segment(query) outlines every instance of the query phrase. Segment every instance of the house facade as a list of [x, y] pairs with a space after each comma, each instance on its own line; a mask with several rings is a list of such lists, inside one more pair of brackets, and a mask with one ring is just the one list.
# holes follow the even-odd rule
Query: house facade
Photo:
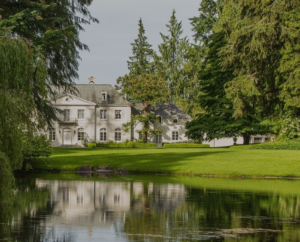
[[[131, 104], [126, 100], [114, 89], [112, 85], [106, 84], [95, 84], [92, 80], [89, 84], [77, 84], [76, 86], [78, 93], [76, 96], [68, 93], [63, 93], [57, 96], [52, 102], [53, 106], [63, 111], [59, 117], [59, 121], [55, 122], [49, 133], [50, 139], [52, 142], [52, 146], [82, 146], [86, 142], [107, 142], [111, 140], [115, 142], [124, 142], [127, 140], [137, 140], [140, 138], [138, 133], [134, 131], [142, 128], [140, 123], [137, 127], [133, 127], [129, 132], [125, 132], [123, 125], [131, 120], [131, 116], [140, 112], [143, 104]], [[154, 124], [155, 127], [163, 130], [162, 134], [157, 136], [150, 135], [148, 142], [160, 143], [165, 142], [178, 142], [186, 140], [185, 133], [185, 123], [192, 119], [175, 104], [157, 104], [155, 108], [150, 109], [158, 118], [158, 122]]]

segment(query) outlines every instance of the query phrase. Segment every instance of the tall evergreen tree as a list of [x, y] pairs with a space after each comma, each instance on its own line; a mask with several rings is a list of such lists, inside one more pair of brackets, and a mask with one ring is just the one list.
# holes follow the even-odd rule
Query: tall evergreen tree
[[200, 6], [200, 16], [192, 19], [193, 28], [196, 32], [194, 36], [199, 45], [197, 48], [201, 50], [202, 57], [199, 61], [201, 62], [201, 67], [198, 71], [199, 85], [199, 95], [198, 97], [199, 103], [204, 112], [197, 115], [195, 120], [187, 124], [188, 131], [187, 133], [189, 137], [194, 138], [210, 140], [216, 138], [233, 137], [242, 135], [244, 139], [244, 144], [248, 144], [250, 139], [250, 135], [260, 133], [265, 133], [269, 131], [267, 127], [260, 124], [260, 117], [256, 112], [255, 108], [250, 106], [246, 107], [243, 117], [233, 117], [234, 112], [233, 108], [234, 104], [232, 99], [227, 98], [224, 86], [235, 78], [233, 66], [229, 66], [225, 69], [221, 66], [223, 59], [218, 54], [221, 48], [227, 44], [224, 33], [220, 31], [219, 33], [214, 33], [214, 25], [218, 23], [221, 10], [220, 3], [210, 0], [203, 0]]
[[290, 111], [296, 116], [300, 115], [300, 77], [299, 72], [300, 64], [299, 60], [300, 56], [299, 52], [300, 40], [300, 1], [295, 1], [281, 0], [277, 1], [273, 0], [261, 0], [257, 1], [245, 0], [238, 1], [230, 0], [225, 3], [223, 11], [221, 15], [217, 30], [220, 31], [225, 31], [227, 43], [222, 49], [221, 53], [224, 58], [223, 66], [234, 65], [236, 77], [231, 82], [227, 84], [227, 96], [234, 101], [235, 116], [244, 116], [245, 107], [255, 107], [257, 113], [266, 118], [277, 116]]
[[162, 131], [151, 129], [150, 125], [155, 121], [155, 117], [148, 112], [151, 105], [154, 106], [158, 102], [167, 101], [167, 87], [165, 79], [155, 75], [155, 67], [154, 60], [156, 53], [151, 49], [151, 45], [147, 42], [147, 38], [145, 35], [145, 31], [141, 18], [139, 21], [139, 29], [138, 38], [131, 44], [132, 46], [133, 55], [128, 62], [129, 75], [126, 75], [117, 79], [116, 89], [121, 91], [121, 94], [125, 96], [129, 100], [133, 102], [141, 102], [144, 106], [143, 114], [132, 116], [131, 122], [124, 125], [127, 131], [133, 126], [139, 123], [143, 123], [143, 129], [137, 131], [142, 133], [142, 141], [147, 142], [148, 133], [159, 133]]
[[133, 56], [129, 57], [130, 61], [126, 62], [128, 63], [129, 74], [135, 77], [138, 77], [144, 74], [153, 74], [154, 72], [154, 65], [153, 60], [155, 53], [152, 49], [150, 44], [148, 43], [147, 38], [145, 35], [145, 30], [143, 24], [142, 19], [140, 19], [138, 24], [139, 28], [138, 38], [134, 40], [134, 43], [131, 43], [132, 47]]
[[158, 47], [160, 55], [157, 59], [158, 63], [157, 62], [158, 69], [157, 71], [160, 76], [166, 80], [167, 80], [171, 97], [175, 100], [182, 95], [184, 86], [184, 77], [182, 72], [183, 66], [185, 62], [185, 55], [187, 50], [188, 44], [187, 37], [181, 37], [183, 32], [182, 27], [182, 23], [177, 21], [175, 14], [177, 13], [173, 9], [172, 15], [169, 22], [166, 26], [168, 29], [169, 35], [160, 34], [163, 41]]

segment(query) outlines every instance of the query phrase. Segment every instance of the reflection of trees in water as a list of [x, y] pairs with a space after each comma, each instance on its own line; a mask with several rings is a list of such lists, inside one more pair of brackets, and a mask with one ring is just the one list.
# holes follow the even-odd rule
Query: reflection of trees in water
[[[150, 209], [142, 213], [132, 211], [126, 219], [124, 224], [123, 231], [127, 234], [130, 241], [145, 239], [153, 241], [161, 241], [175, 239], [175, 238], [184, 240], [205, 238], [213, 240], [213, 233], [207, 236], [212, 231], [235, 228], [251, 228], [256, 229], [261, 228], [266, 230], [281, 231], [279, 232], [261, 232], [250, 234], [237, 234], [244, 241], [300, 241], [300, 198], [295, 196], [281, 196], [277, 194], [267, 194], [236, 192], [220, 190], [189, 189], [186, 197], [186, 201], [172, 211], [164, 209], [159, 210], [155, 209], [151, 209], [151, 197], [149, 203]], [[231, 241], [229, 237], [223, 236], [218, 233], [218, 241], [222, 240]]]
[[57, 233], [54, 228], [50, 229], [46, 229], [45, 222], [46, 224], [46, 216], [53, 213], [54, 204], [49, 203], [50, 194], [48, 189], [44, 188], [42, 189], [38, 189], [35, 183], [35, 179], [21, 177], [16, 180], [16, 189], [14, 197], [5, 199], [10, 199], [11, 203], [9, 207], [6, 207], [5, 212], [2, 208], [0, 202], [0, 216], [4, 211], [6, 215], [5, 221], [1, 215], [0, 218], [0, 238], [16, 241], [26, 241], [30, 242], [43, 241], [68, 242], [74, 241], [73, 235], [69, 232], [62, 234]]

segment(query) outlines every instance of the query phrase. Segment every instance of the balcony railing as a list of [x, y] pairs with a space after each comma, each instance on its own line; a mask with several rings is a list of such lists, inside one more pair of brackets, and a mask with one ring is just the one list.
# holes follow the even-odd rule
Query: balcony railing
[[64, 118], [60, 118], [59, 121], [60, 123], [67, 124], [78, 124], [78, 119], [74, 118], [68, 118], [70, 119]]

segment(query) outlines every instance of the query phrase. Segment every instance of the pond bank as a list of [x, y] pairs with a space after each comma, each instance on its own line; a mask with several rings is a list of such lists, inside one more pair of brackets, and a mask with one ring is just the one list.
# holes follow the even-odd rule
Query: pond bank
[[98, 148], [94, 149], [80, 148], [54, 148], [52, 156], [48, 159], [39, 158], [31, 165], [35, 170], [44, 171], [77, 171], [78, 168], [84, 165], [91, 165], [95, 169], [99, 166], [111, 165], [115, 168], [124, 168], [131, 173], [139, 173], [187, 175], [211, 177], [228, 177], [251, 178], [300, 178], [300, 151], [294, 150], [250, 150], [236, 149], [216, 148], [212, 149], [208, 148], [159, 148], [137, 149], [112, 149]]

